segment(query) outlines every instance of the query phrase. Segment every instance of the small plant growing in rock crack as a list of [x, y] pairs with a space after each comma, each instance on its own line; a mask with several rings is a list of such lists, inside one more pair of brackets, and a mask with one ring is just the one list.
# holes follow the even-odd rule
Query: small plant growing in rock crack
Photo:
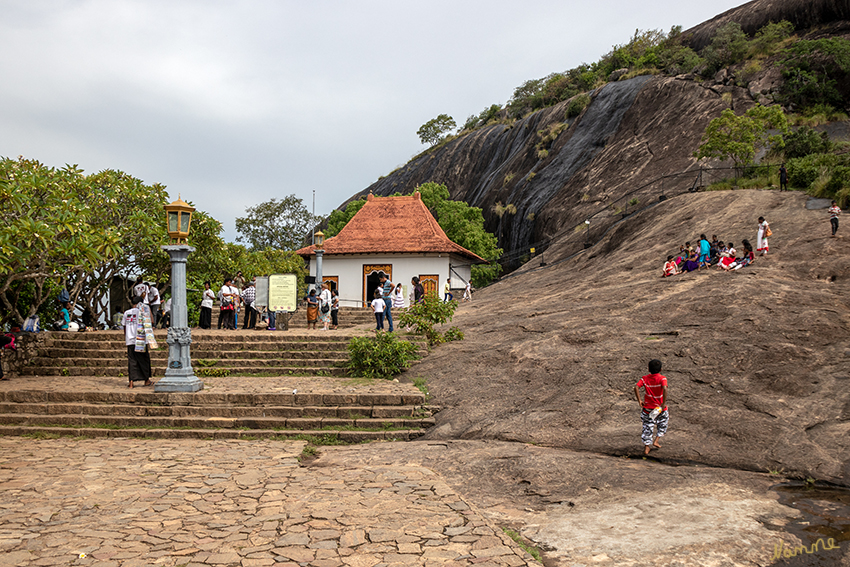
[[533, 557], [539, 562], [542, 562], [540, 551], [537, 547], [528, 544], [520, 534], [513, 530], [502, 527], [503, 532], [516, 542], [519, 546]]

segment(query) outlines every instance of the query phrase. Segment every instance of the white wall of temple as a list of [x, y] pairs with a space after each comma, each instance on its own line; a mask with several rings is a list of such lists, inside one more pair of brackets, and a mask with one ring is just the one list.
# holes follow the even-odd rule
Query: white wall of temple
[[[442, 298], [443, 287], [450, 274], [450, 263], [460, 265], [460, 274], [464, 268], [469, 272], [467, 260], [445, 254], [418, 254], [396, 255], [336, 255], [323, 257], [322, 268], [323, 278], [337, 277], [341, 307], [361, 307], [371, 302], [372, 297], [367, 297], [369, 290], [374, 288], [375, 282], [370, 283], [366, 272], [387, 271], [393, 284], [402, 283], [406, 307], [409, 303], [412, 289], [411, 279], [415, 276], [437, 276], [438, 280], [436, 291]], [[316, 259], [313, 255], [310, 262], [310, 276], [316, 276]], [[463, 283], [452, 281], [452, 287], [463, 288]]]

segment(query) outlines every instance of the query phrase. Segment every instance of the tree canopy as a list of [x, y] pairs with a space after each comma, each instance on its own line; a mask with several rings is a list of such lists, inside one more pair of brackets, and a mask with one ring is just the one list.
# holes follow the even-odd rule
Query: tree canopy
[[305, 236], [314, 226], [324, 219], [319, 216], [315, 216], [308, 211], [302, 200], [294, 195], [290, 195], [281, 199], [272, 199], [256, 206], [247, 208], [245, 217], [236, 218], [235, 224], [238, 233], [237, 242], [244, 242], [253, 250], [258, 251], [268, 249], [295, 250], [301, 247]]
[[[723, 110], [720, 117], [711, 120], [702, 138], [702, 142], [695, 156], [701, 158], [731, 159], [736, 167], [752, 164], [758, 148], [769, 147], [779, 150], [784, 146], [783, 135], [788, 133], [789, 129], [787, 119], [779, 106], [765, 106], [757, 105], [739, 117], [730, 109]], [[778, 131], [777, 134], [770, 133], [771, 129]]]
[[417, 133], [422, 143], [433, 146], [444, 140], [447, 134], [456, 128], [456, 124], [454, 120], [451, 116], [444, 114], [440, 114], [435, 118], [427, 122], [420, 127]]
[[[0, 158], [0, 325], [20, 324], [30, 315], [38, 313], [45, 325], [54, 319], [57, 307], [55, 300], [63, 286], [68, 289], [73, 311], [89, 311], [95, 321], [109, 317], [111, 287], [115, 277], [132, 278], [141, 274], [147, 280], [167, 283], [170, 278], [170, 260], [160, 246], [168, 243], [163, 206], [169, 201], [165, 186], [158, 184], [149, 185], [121, 171], [107, 170], [87, 175], [75, 165], [59, 169], [48, 167], [35, 160]], [[238, 244], [225, 243], [221, 236], [222, 224], [199, 209], [193, 215], [189, 244], [197, 249], [188, 259], [187, 272], [189, 287], [201, 290], [203, 281], [210, 280], [215, 287], [224, 277], [240, 270], [247, 276], [277, 273], [296, 273], [301, 281], [305, 272], [302, 259], [291, 252], [276, 250], [251, 251]], [[190, 295], [190, 317], [197, 303]]]

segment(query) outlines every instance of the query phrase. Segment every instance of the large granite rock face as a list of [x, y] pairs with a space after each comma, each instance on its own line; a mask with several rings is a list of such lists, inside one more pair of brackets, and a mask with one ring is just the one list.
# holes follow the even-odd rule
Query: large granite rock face
[[[715, 78], [699, 84], [691, 74], [675, 78], [646, 76], [614, 81], [591, 93], [591, 104], [576, 118], [565, 118], [569, 101], [533, 113], [512, 123], [494, 124], [469, 132], [414, 159], [353, 197], [412, 192], [417, 185], [430, 181], [447, 184], [453, 198], [483, 209], [487, 229], [497, 234], [503, 249], [519, 258], [529, 248], [545, 249], [593, 216], [593, 229], [601, 233], [612, 225], [628, 200], [636, 199], [645, 204], [668, 191], [674, 194], [696, 180], [681, 174], [699, 171], [693, 154], [708, 123], [727, 107], [741, 113], [756, 103], [771, 104], [782, 82], [774, 56], [762, 62], [762, 70], [744, 78], [743, 64], [721, 70]], [[735, 20], [750, 34], [771, 21], [791, 20], [800, 31], [817, 27], [816, 36], [850, 33], [850, 0], [787, 1], [754, 0], [684, 32], [695, 49], [704, 48], [719, 27]], [[517, 213], [498, 216], [493, 208], [497, 202], [516, 205]], [[545, 138], [555, 129], [561, 131], [553, 141]], [[611, 215], [598, 216], [603, 207], [611, 207]], [[655, 185], [631, 194], [653, 180]]]
[[696, 50], [700, 50], [711, 42], [718, 28], [732, 22], [740, 24], [744, 32], [752, 36], [762, 27], [768, 23], [786, 20], [792, 23], [798, 31], [823, 26], [831, 26], [839, 22], [850, 20], [850, 1], [846, 0], [754, 0], [740, 6], [729, 10], [705, 22], [685, 31], [684, 35], [689, 38], [689, 46]]
[[[576, 257], [520, 272], [477, 293], [472, 302], [463, 304], [452, 322], [465, 332], [465, 340], [440, 346], [406, 375], [426, 378], [435, 404], [443, 406], [429, 439], [494, 439], [526, 442], [613, 455], [639, 456], [641, 452], [639, 409], [632, 389], [652, 358], [662, 359], [670, 390], [670, 430], [653, 456], [670, 463], [699, 463], [739, 469], [783, 472], [798, 478], [812, 477], [850, 486], [850, 262], [844, 237], [831, 238], [827, 212], [807, 209], [804, 194], [774, 190], [741, 190], [680, 195], [618, 222], [598, 243]], [[737, 272], [701, 271], [660, 279], [663, 261], [684, 241], [714, 234], [739, 246], [744, 237], [755, 243], [757, 217], [766, 216], [774, 231], [769, 254]]]

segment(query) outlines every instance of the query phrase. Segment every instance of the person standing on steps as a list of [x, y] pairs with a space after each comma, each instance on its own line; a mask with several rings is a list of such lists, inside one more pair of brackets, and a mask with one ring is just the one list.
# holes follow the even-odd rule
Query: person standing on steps
[[245, 307], [243, 330], [254, 329], [256, 325], [257, 311], [255, 308], [256, 292], [253, 281], [246, 282], [246, 285], [242, 292], [241, 297]]
[[384, 312], [386, 308], [386, 304], [382, 296], [381, 290], [376, 288], [374, 294], [374, 298], [371, 304], [376, 320], [376, 330], [383, 330], [384, 326], [383, 322], [384, 318]]
[[393, 319], [391, 311], [392, 307], [392, 293], [394, 288], [392, 283], [386, 274], [382, 273], [379, 278], [382, 284], [381, 290], [381, 294], [385, 304], [383, 315], [388, 324], [388, 331], [393, 333], [394, 329]]
[[411, 281], [413, 285], [413, 303], [418, 304], [422, 302], [425, 294], [424, 289], [422, 285], [419, 277], [413, 277]]
[[[634, 391], [637, 401], [641, 405], [642, 439], [644, 446], [644, 455], [649, 455], [652, 448], [661, 448], [659, 439], [666, 434], [668, 426], [669, 416], [667, 404], [667, 378], [660, 374], [663, 365], [660, 360], [654, 359], [648, 363], [649, 374], [643, 376], [634, 387]], [[640, 387], [644, 387], [644, 397], [642, 401], [640, 394]]]
[[395, 287], [392, 296], [392, 300], [393, 308], [398, 309], [403, 309], [405, 304], [403, 292], [403, 287], [401, 283], [398, 283]]
[[830, 220], [832, 231], [832, 236], [835, 237], [838, 229], [839, 223], [838, 218], [842, 210], [837, 206], [836, 201], [833, 200], [828, 210], [830, 216]]
[[319, 300], [316, 294], [316, 289], [311, 289], [309, 294], [306, 299], [307, 310], [306, 308], [307, 326], [308, 330], [312, 328], [314, 330], [316, 329], [316, 325], [319, 315]]
[[128, 388], [134, 388], [134, 381], [144, 381], [144, 386], [150, 386], [152, 374], [149, 347], [154, 348], [158, 346], [154, 336], [150, 309], [143, 301], [142, 296], [135, 296], [132, 300], [132, 307], [124, 313], [123, 322], [128, 361], [128, 377], [129, 383]]
[[337, 330], [338, 326], [338, 316], [340, 304], [339, 303], [339, 296], [338, 291], [335, 289], [331, 291], [332, 295], [331, 316], [332, 320], [331, 329]]
[[211, 323], [212, 309], [215, 298], [215, 294], [210, 287], [211, 285], [209, 281], [204, 281], [204, 290], [202, 293], [202, 299], [200, 307], [199, 327], [202, 329], [211, 329]]
[[236, 330], [236, 325], [234, 315], [234, 311], [238, 295], [238, 290], [231, 284], [233, 280], [229, 277], [225, 279], [219, 295], [220, 299], [220, 318], [221, 327], [227, 330]]
[[324, 281], [321, 285], [321, 292], [319, 298], [319, 319], [323, 326], [322, 330], [326, 331], [329, 330], [331, 320], [332, 296], [330, 291], [328, 282]]
[[159, 320], [159, 315], [161, 303], [161, 297], [156, 282], [151, 282], [148, 291], [148, 303], [151, 311], [151, 315], [154, 327], [156, 327]]

